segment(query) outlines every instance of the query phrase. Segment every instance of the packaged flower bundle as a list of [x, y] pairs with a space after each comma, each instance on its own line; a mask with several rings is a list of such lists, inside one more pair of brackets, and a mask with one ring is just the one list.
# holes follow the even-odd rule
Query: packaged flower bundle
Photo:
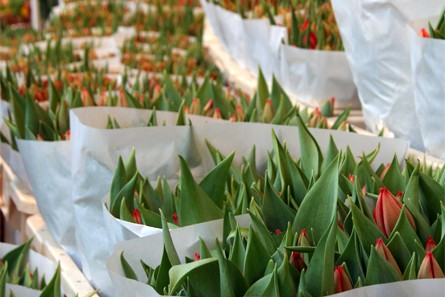
[[[263, 171], [267, 163], [267, 150], [272, 151], [271, 138], [263, 136], [270, 135], [272, 126], [252, 123], [216, 123], [198, 124], [193, 120], [191, 126], [141, 127], [129, 124], [144, 121], [150, 117], [150, 111], [142, 110], [107, 109], [107, 112], [96, 113], [97, 108], [72, 110], [71, 118], [72, 146], [73, 200], [76, 217], [76, 229], [82, 242], [82, 253], [85, 257], [83, 264], [89, 266], [87, 277], [105, 292], [110, 292], [110, 281], [104, 270], [105, 260], [110, 251], [111, 242], [129, 232], [118, 225], [116, 229], [110, 229], [114, 239], [107, 239], [106, 219], [100, 216], [103, 211], [103, 200], [110, 188], [119, 155], [127, 158], [134, 146], [137, 152], [137, 168], [141, 175], [151, 181], [155, 181], [158, 176], [163, 176], [174, 185], [179, 178], [180, 165], [178, 155], [182, 155], [196, 181], [200, 181], [215, 165], [205, 144], [206, 140], [221, 151], [222, 156], [228, 156], [234, 148], [237, 153], [234, 157], [235, 166], [241, 166], [241, 156], [248, 156], [252, 146], [256, 146], [257, 156], [261, 156], [261, 161], [257, 160], [257, 166]], [[385, 147], [394, 153], [393, 149], [401, 149], [398, 154], [403, 156], [406, 146], [396, 145], [393, 140], [368, 138], [348, 132], [348, 137], [355, 138], [349, 142], [362, 148], [351, 148], [355, 155], [368, 146], [374, 147], [376, 143], [390, 141], [391, 145]], [[296, 127], [284, 126], [273, 126], [277, 134], [289, 140], [288, 146], [298, 147]], [[121, 125], [134, 128], [106, 130], [107, 113]], [[316, 130], [324, 136], [324, 144], [328, 143], [330, 130]], [[95, 146], [93, 139], [101, 139], [101, 146]], [[332, 131], [341, 138], [344, 133]], [[101, 238], [99, 245], [94, 239]], [[94, 178], [98, 176], [105, 177], [98, 180]], [[227, 142], [228, 136], [233, 141]], [[97, 167], [93, 164], [104, 164]], [[160, 124], [159, 114], [156, 115]]]
[[61, 296], [60, 270], [60, 266], [55, 267], [53, 263], [46, 258], [30, 250], [32, 238], [19, 246], [15, 246], [10, 244], [0, 243], [0, 296], [34, 297], [35, 296], [48, 297], [52, 296], [56, 297]]
[[268, 1], [254, 2], [254, 7], [249, 7], [250, 11], [244, 11], [242, 8], [245, 3], [241, 1], [233, 1], [234, 5], [238, 7], [236, 13], [213, 4], [203, 0], [203, 8], [215, 33], [234, 58], [242, 67], [253, 71], [260, 66], [263, 70], [269, 83], [274, 75], [283, 87], [295, 100], [313, 106], [320, 106], [322, 102], [332, 97], [336, 98], [339, 105], [343, 107], [350, 105], [358, 107], [357, 93], [343, 48], [340, 36], [330, 2], [326, 1], [307, 1], [283, 2], [276, 1], [270, 4]]
[[74, 3], [68, 7], [63, 7], [58, 14], [51, 18], [46, 29], [47, 32], [56, 36], [67, 36], [71, 37], [86, 36], [107, 36], [113, 34], [117, 29], [118, 25], [122, 23], [129, 10], [123, 2], [119, 1], [110, 1], [108, 2], [84, 2]]
[[[120, 297], [124, 288], [133, 288], [138, 296], [178, 295], [197, 294], [221, 296], [293, 296], [300, 295], [323, 296], [364, 287], [359, 292], [373, 292], [375, 285], [410, 280], [430, 278], [444, 278], [444, 234], [441, 227], [445, 214], [445, 168], [437, 168], [429, 173], [422, 172], [420, 164], [414, 165], [408, 162], [402, 170], [396, 158], [389, 164], [372, 169], [371, 165], [379, 153], [377, 149], [356, 162], [349, 152], [340, 153], [331, 138], [325, 158], [319, 159], [301, 143], [302, 156], [300, 160], [292, 161], [286, 148], [276, 142], [274, 146], [279, 164], [275, 170], [268, 166], [265, 174], [263, 190], [254, 191], [249, 207], [249, 213], [252, 221], [248, 229], [238, 227], [233, 217], [227, 214], [218, 229], [194, 227], [171, 231], [173, 239], [169, 231], [168, 219], [164, 214], [162, 220], [164, 247], [159, 247], [151, 237], [118, 245], [107, 265]], [[298, 193], [302, 188], [298, 177], [310, 177], [307, 192], [298, 199]], [[388, 294], [400, 294], [401, 287], [385, 287]], [[207, 229], [212, 230], [218, 237], [212, 240]], [[181, 257], [187, 257], [184, 263], [180, 259], [176, 250], [180, 251]], [[431, 283], [437, 289], [443, 281]], [[141, 252], [133, 252], [136, 244]], [[124, 276], [130, 279], [122, 283]], [[230, 214], [230, 204], [226, 204]], [[259, 184], [254, 183], [251, 190]]]
[[9, 26], [13, 25], [22, 24], [29, 26], [30, 20], [31, 20], [31, 16], [30, 1], [26, 0], [12, 0], [0, 3], [0, 27], [3, 31], [3, 28]]
[[[180, 8], [182, 9], [176, 9], [174, 4], [167, 5], [163, 4], [158, 4], [154, 6], [149, 6], [145, 9], [138, 9], [143, 5], [137, 6], [134, 14], [130, 15], [124, 23], [125, 26], [134, 26], [139, 31], [163, 31], [172, 34], [178, 34], [192, 36], [197, 36], [201, 35], [203, 30], [204, 16], [203, 12], [197, 12], [194, 7], [186, 5]], [[176, 25], [181, 23], [181, 26]]]

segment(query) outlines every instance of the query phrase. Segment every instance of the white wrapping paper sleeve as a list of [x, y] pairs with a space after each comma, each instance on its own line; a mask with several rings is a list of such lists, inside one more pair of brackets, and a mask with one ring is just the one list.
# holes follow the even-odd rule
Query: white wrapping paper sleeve
[[72, 185], [71, 176], [71, 149], [69, 141], [58, 141], [54, 142], [23, 140], [17, 140], [17, 142], [30, 182], [33, 193], [36, 199], [39, 210], [49, 230], [58, 244], [70, 255], [77, 264], [80, 263], [76, 245], [73, 206], [71, 196], [71, 189]]
[[[44, 277], [47, 284], [51, 280], [56, 270], [56, 265], [52, 261], [38, 253], [37, 253], [32, 250], [30, 250], [28, 254], [28, 260], [29, 266], [31, 271], [33, 271], [37, 268], [39, 273], [39, 277]], [[18, 246], [6, 243], [0, 243], [0, 258], [2, 258], [10, 251]]]
[[[107, 262], [107, 270], [111, 277], [116, 294], [116, 297], [122, 297], [131, 292], [133, 297], [147, 297], [160, 296], [152, 287], [143, 283], [125, 278], [120, 261], [120, 255], [123, 251], [126, 259], [135, 272], [139, 280], [143, 282], [147, 280], [146, 276], [140, 264], [142, 259], [145, 263], [154, 268], [160, 264], [163, 250], [163, 241], [162, 232], [151, 236], [135, 239], [121, 243], [116, 245], [113, 253]], [[216, 220], [209, 222], [203, 223], [181, 228], [170, 230], [174, 245], [181, 261], [199, 251], [199, 238], [202, 238], [210, 249], [215, 248], [215, 239], [222, 240], [223, 220]], [[250, 217], [246, 215], [236, 217], [240, 227], [247, 228], [250, 222]]]
[[410, 35], [412, 53], [411, 51], [412, 72], [414, 87], [415, 107], [422, 137], [427, 153], [445, 160], [445, 86], [444, 82], [445, 72], [445, 41], [436, 39], [426, 38], [419, 37], [414, 30], [411, 30]]
[[[132, 292], [132, 296], [139, 297], [148, 297], [161, 296], [150, 286], [144, 283], [147, 279], [145, 274], [141, 269], [140, 259], [153, 268], [157, 267], [160, 263], [162, 258], [163, 246], [162, 234], [160, 233], [152, 236], [130, 240], [116, 245], [113, 253], [107, 262], [107, 269], [113, 282], [116, 294], [116, 297], [122, 297], [127, 296], [128, 292]], [[445, 279], [430, 279], [426, 280], [418, 280], [398, 282], [364, 287], [348, 291], [343, 293], [331, 295], [337, 297], [353, 297], [357, 296], [378, 297], [382, 296], [433, 297], [443, 296], [445, 289]], [[197, 225], [171, 230], [170, 231], [175, 247], [181, 260], [185, 257], [192, 257], [195, 252], [199, 251], [199, 243], [198, 238], [200, 237], [205, 241], [209, 248], [214, 248], [215, 238], [221, 239], [222, 227], [222, 221], [219, 220]], [[139, 281], [137, 281], [126, 278], [121, 265], [120, 256], [123, 251], [125, 258], [137, 275]], [[248, 217], [242, 217], [247, 221], [242, 222], [237, 218], [241, 226], [248, 223]]]
[[354, 108], [360, 107], [357, 95], [357, 91], [353, 81], [352, 75], [345, 52], [336, 51], [327, 51], [304, 49], [298, 48], [294, 46], [281, 45], [281, 73], [280, 78], [285, 89], [288, 92], [300, 101], [313, 106], [319, 106], [325, 101], [334, 96], [339, 107], [343, 108], [350, 104]]
[[272, 82], [272, 75], [275, 75], [281, 82], [280, 71], [280, 48], [283, 42], [287, 42], [287, 31], [285, 27], [279, 26], [271, 26], [268, 20], [264, 19], [245, 19], [243, 22], [245, 40], [243, 41], [246, 45], [248, 52], [248, 56], [247, 56], [249, 68], [255, 75], [258, 71], [259, 66], [268, 82]]
[[21, 286], [16, 285], [6, 284], [5, 294], [7, 294], [4, 296], [10, 296], [10, 294], [13, 294], [14, 297], [39, 297], [41, 293], [41, 291], [36, 290], [28, 288]]
[[136, 238], [149, 236], [160, 232], [160, 229], [140, 224], [133, 223], [123, 220], [117, 218], [112, 215], [107, 207], [109, 205], [110, 197], [109, 192], [103, 199], [102, 207], [104, 218], [104, 220], [107, 232], [108, 238], [110, 242], [110, 246], [113, 246], [118, 243], [128, 240]]
[[[179, 170], [178, 154], [183, 155], [192, 167], [194, 175], [201, 176], [202, 172], [196, 171], [205, 168], [210, 168], [212, 160], [207, 159], [207, 165], [202, 165], [201, 152], [194, 143], [195, 139], [187, 126], [171, 127], [176, 124], [177, 114], [169, 112], [157, 112], [157, 121], [171, 126], [149, 127], [140, 127], [141, 123], [146, 123], [152, 111], [126, 108], [103, 108], [96, 107], [71, 110], [71, 140], [73, 157], [72, 162], [73, 197], [76, 227], [76, 232], [83, 270], [87, 278], [106, 296], [112, 296], [113, 292], [109, 278], [105, 268], [105, 262], [112, 250], [107, 237], [102, 211], [102, 197], [109, 191], [113, 174], [117, 164], [118, 156], [122, 155], [124, 159], [130, 155], [132, 148], [136, 147], [138, 164], [145, 164], [139, 168], [144, 176], [151, 177], [164, 176], [176, 178]], [[122, 127], [137, 127], [117, 130], [105, 130], [108, 115], [117, 120]], [[201, 125], [205, 123], [221, 122], [215, 119], [196, 116], [188, 116], [193, 125]]]
[[[0, 143], [0, 153], [2, 158], [7, 164], [20, 181], [23, 186], [22, 190], [26, 193], [30, 193], [30, 185], [26, 170], [24, 166], [23, 161], [21, 154], [17, 151], [13, 150], [9, 144], [4, 143]], [[5, 128], [8, 129], [10, 128]]]
[[223, 43], [223, 36], [221, 27], [216, 11], [216, 5], [207, 1], [208, 0], [200, 0], [201, 5], [204, 11], [206, 18], [206, 19], [210, 24], [214, 32], [221, 42]]
[[411, 76], [410, 49], [408, 33], [410, 29], [408, 23], [415, 18], [419, 19], [438, 14], [443, 5], [443, 1], [431, 0], [424, 1], [388, 0], [355, 0], [351, 1], [339, 0], [333, 0], [332, 3], [341, 34], [348, 59], [361, 102], [367, 126], [373, 131], [377, 131], [379, 126], [383, 123], [398, 137], [410, 140], [413, 147], [419, 149], [423, 149], [423, 144], [414, 105], [413, 86]]
[[243, 20], [239, 14], [225, 9], [219, 6], [218, 5], [215, 9], [218, 18], [221, 25], [221, 31], [223, 38], [223, 44], [242, 68], [247, 68], [248, 65], [247, 62], [249, 59], [249, 53], [247, 48], [245, 32], [243, 28], [244, 24]]

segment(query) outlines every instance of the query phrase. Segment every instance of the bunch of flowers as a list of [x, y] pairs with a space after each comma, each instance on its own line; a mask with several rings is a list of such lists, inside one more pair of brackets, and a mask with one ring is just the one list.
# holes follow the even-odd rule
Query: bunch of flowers
[[4, 2], [0, 3], [0, 26], [3, 30], [4, 27], [20, 23], [29, 23], [31, 19], [30, 1], [26, 0], [11, 0]]
[[442, 13], [440, 18], [435, 28], [431, 25], [431, 22], [429, 25], [429, 33], [425, 28], [421, 29], [420, 36], [427, 38], [445, 39], [445, 9]]
[[[390, 164], [379, 166], [376, 171], [370, 166], [378, 153], [378, 148], [368, 155], [362, 155], [358, 163], [348, 151], [340, 153], [331, 139], [326, 155], [322, 155], [316, 142], [304, 126], [300, 124], [301, 158], [295, 162], [284, 145], [274, 140], [274, 154], [262, 179], [246, 163], [242, 177], [249, 176], [251, 187], [238, 188], [251, 191], [247, 197], [252, 197], [246, 206], [252, 221], [248, 230], [240, 228], [233, 217], [236, 212], [231, 203], [231, 188], [239, 186], [233, 178], [227, 182], [225, 172], [221, 174], [227, 197], [224, 216], [220, 212], [218, 217], [224, 217], [222, 242], [216, 240], [216, 244], [202, 241], [193, 254], [181, 264], [170, 235], [171, 221], [160, 196], [161, 222], [164, 235], [164, 250], [160, 267], [151, 267], [141, 262], [149, 283], [160, 295], [184, 295], [195, 294], [209, 296], [324, 296], [366, 286], [408, 280], [428, 278], [444, 278], [445, 258], [445, 234], [442, 229], [445, 218], [445, 167], [425, 167], [407, 160], [402, 170], [396, 157]], [[137, 279], [136, 273], [121, 254], [122, 268], [128, 278]], [[145, 203], [150, 190], [129, 201], [131, 207]], [[200, 207], [200, 203], [188, 204], [185, 212], [180, 202], [181, 214], [186, 217]], [[181, 199], [187, 195], [189, 185], [181, 178], [179, 193]], [[132, 212], [131, 220], [149, 220], [142, 213]], [[202, 191], [195, 190], [193, 197], [202, 196]], [[121, 195], [130, 194], [128, 186]], [[213, 250], [207, 248], [211, 244], [217, 248]]]
[[7, 294], [5, 287], [6, 283], [10, 284], [23, 286], [29, 288], [42, 291], [40, 295], [42, 297], [61, 297], [60, 276], [60, 267], [58, 266], [53, 277], [47, 284], [45, 280], [45, 275], [39, 275], [38, 266], [31, 272], [28, 260], [28, 256], [32, 239], [30, 239], [21, 245], [11, 250], [2, 257], [0, 257], [0, 296], [13, 296]]

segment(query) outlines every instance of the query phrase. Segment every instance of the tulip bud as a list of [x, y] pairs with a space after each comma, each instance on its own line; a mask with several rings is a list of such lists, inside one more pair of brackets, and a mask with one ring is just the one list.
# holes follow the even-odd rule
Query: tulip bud
[[263, 121], [266, 123], [270, 123], [272, 120], [274, 116], [274, 111], [271, 100], [270, 99], [266, 99], [265, 105], [263, 111], [262, 118], [263, 116]]
[[236, 114], [239, 121], [243, 121], [244, 117], [244, 112], [243, 108], [241, 104], [237, 104], [236, 107]]
[[291, 256], [289, 261], [292, 266], [299, 271], [303, 271], [302, 270], [307, 268], [307, 266], [300, 252], [293, 252], [292, 251]]
[[425, 247], [426, 252], [432, 252], [436, 246], [436, 244], [432, 237], [430, 236], [432, 235], [430, 235], [427, 240]]
[[355, 182], [355, 178], [354, 175], [350, 174], [349, 173], [349, 177], [348, 177], [351, 183], [354, 183]]
[[390, 263], [396, 270], [400, 276], [401, 277], [402, 277], [402, 273], [399, 267], [392, 254], [388, 248], [383, 241], [382, 238], [378, 238], [376, 242], [375, 249], [378, 253]]
[[423, 260], [419, 269], [418, 275], [418, 279], [433, 278], [443, 278], [445, 277], [444, 273], [436, 260], [431, 252], [427, 252], [424, 259]]
[[385, 167], [385, 168], [382, 172], [380, 176], [380, 180], [384, 180], [383, 179], [385, 176], [390, 167], [390, 165], [392, 164], [388, 163], [387, 164]]
[[336, 267], [334, 273], [334, 287], [335, 293], [339, 293], [347, 291], [352, 289], [353, 287], [351, 283], [350, 279], [348, 275], [344, 269], [343, 265], [339, 266]]
[[425, 28], [422, 28], [419, 34], [420, 37], [426, 38], [430, 38], [430, 36], [428, 32]]
[[67, 130], [63, 136], [62, 137], [63, 140], [70, 140], [71, 136], [70, 134], [70, 130]]
[[205, 116], [210, 117], [213, 112], [214, 99], [210, 99], [204, 107], [203, 111]]
[[200, 260], [200, 256], [199, 253], [194, 253], [194, 260], [196, 261]]
[[311, 246], [311, 243], [307, 233], [306, 229], [302, 229], [304, 230], [301, 230], [298, 240], [298, 246]]
[[178, 225], [178, 217], [177, 213], [173, 213], [172, 216], [173, 223], [176, 225]]
[[234, 115], [233, 113], [229, 120], [229, 122], [236, 122], [237, 120], [235, 113]]
[[218, 119], [222, 119], [222, 117], [221, 112], [219, 108], [215, 108], [215, 109], [214, 113], [213, 118]]
[[192, 101], [191, 105], [189, 110], [190, 114], [199, 115], [201, 113], [201, 109], [200, 100], [198, 98], [194, 98]]
[[138, 224], [142, 224], [141, 215], [139, 210], [138, 209], [134, 209], [133, 213], [132, 211], [132, 216], [136, 223]]
[[[403, 205], [400, 200], [393, 196], [391, 192], [386, 188], [382, 187], [380, 191], [375, 209], [374, 208], [373, 216], [376, 223], [381, 232], [388, 238], [396, 224], [401, 211]], [[416, 230], [415, 223], [413, 218], [410, 212], [405, 207], [405, 213], [410, 223], [414, 230]]]
[[121, 107], [129, 107], [129, 105], [125, 97], [124, 91], [122, 90], [120, 90], [118, 98], [118, 106]]
[[81, 94], [81, 98], [84, 106], [92, 106], [94, 105], [91, 96], [88, 91], [87, 88], [84, 87], [82, 90]]

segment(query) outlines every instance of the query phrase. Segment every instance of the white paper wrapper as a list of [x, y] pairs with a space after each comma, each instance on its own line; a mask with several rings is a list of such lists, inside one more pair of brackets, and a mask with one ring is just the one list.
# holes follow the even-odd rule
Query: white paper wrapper
[[149, 236], [160, 232], [160, 229], [140, 224], [133, 223], [123, 220], [117, 218], [112, 215], [109, 211], [106, 205], [109, 205], [110, 198], [109, 193], [104, 197], [102, 207], [105, 225], [107, 232], [108, 238], [110, 242], [110, 247], [112, 247], [116, 244], [124, 241], [136, 238]]
[[[194, 168], [200, 163], [200, 152], [193, 143], [194, 139], [190, 133], [184, 133], [190, 127], [140, 127], [141, 122], [146, 123], [152, 111], [123, 108], [101, 108], [95, 107], [71, 110], [71, 139], [73, 157], [72, 162], [73, 194], [74, 208], [76, 219], [76, 231], [83, 270], [86, 276], [104, 295], [111, 296], [113, 292], [109, 278], [105, 268], [105, 262], [112, 249], [107, 239], [105, 225], [102, 213], [102, 197], [109, 191], [112, 179], [119, 155], [127, 158], [131, 152], [132, 148], [136, 147], [138, 164], [145, 164], [138, 169], [145, 176], [176, 175], [179, 168], [178, 154], [185, 155]], [[165, 123], [170, 126], [175, 125], [177, 117], [176, 113], [157, 111], [157, 118], [159, 123]], [[138, 127], [129, 129], [105, 130], [108, 115], [117, 120], [122, 127]], [[213, 119], [195, 116], [188, 116], [194, 125], [201, 125], [205, 123], [221, 122]]]
[[79, 259], [76, 246], [74, 217], [73, 208], [71, 197], [71, 149], [69, 141], [58, 141], [54, 142], [44, 141], [18, 140], [17, 141], [30, 182], [32, 190], [36, 199], [39, 210], [48, 228], [55, 240], [73, 259], [78, 265]]
[[[153, 181], [159, 176], [165, 176], [167, 180], [178, 180], [180, 167], [178, 155], [183, 155], [196, 179], [202, 178], [215, 165], [205, 145], [205, 139], [220, 150], [222, 154], [227, 155], [235, 149], [236, 153], [234, 163], [241, 164], [243, 156], [247, 156], [255, 144], [259, 170], [264, 170], [267, 164], [266, 151], [272, 151], [272, 143], [271, 132], [273, 127], [280, 139], [286, 139], [289, 150], [299, 156], [298, 132], [296, 127], [276, 126], [261, 124], [239, 123], [218, 123], [203, 125], [197, 121], [198, 117], [193, 120], [193, 126], [140, 127], [116, 130], [104, 130], [108, 113], [123, 126], [133, 126], [149, 118], [151, 111], [119, 108], [82, 108], [71, 111], [73, 197], [76, 220], [76, 231], [84, 273], [102, 293], [111, 294], [111, 283], [105, 270], [105, 260], [111, 252], [107, 239], [105, 224], [102, 213], [102, 199], [109, 191], [113, 175], [120, 155], [125, 159], [130, 155], [132, 148], [136, 148], [136, 157], [139, 173]], [[387, 163], [391, 161], [395, 153], [403, 160], [409, 144], [400, 140], [369, 137], [344, 132], [313, 129], [313, 132], [323, 151], [327, 149], [331, 133], [339, 148], [344, 150], [349, 143], [354, 156], [360, 156], [363, 150], [369, 153], [381, 143], [381, 152], [373, 164]], [[157, 112], [158, 121], [169, 114]], [[166, 124], [176, 122], [175, 113]], [[211, 119], [204, 118], [200, 121], [210, 121]]]
[[347, 56], [362, 105], [366, 123], [369, 129], [377, 132], [379, 125], [383, 123], [398, 137], [410, 140], [413, 147], [419, 149], [423, 149], [423, 144], [417, 116], [414, 112], [414, 95], [411, 73], [409, 38], [408, 34], [410, 29], [407, 22], [436, 15], [440, 12], [444, 3], [436, 0], [418, 1], [394, 0], [361, 0], [346, 1], [342, 0], [333, 0], [332, 3], [343, 41]]
[[350, 105], [354, 108], [359, 108], [360, 106], [357, 95], [357, 91], [352, 78], [352, 74], [347, 60], [345, 52], [337, 51], [324, 51], [298, 48], [294, 46], [281, 45], [281, 68], [280, 78], [284, 88], [287, 92], [293, 95], [297, 100], [313, 106], [320, 106], [322, 102], [328, 100], [332, 97], [336, 97], [336, 105], [342, 108]]
[[219, 6], [218, 5], [215, 9], [216, 14], [220, 24], [221, 31], [223, 38], [222, 40], [224, 45], [242, 68], [246, 68], [248, 66], [247, 62], [249, 59], [249, 53], [247, 48], [246, 39], [244, 28], [244, 24], [243, 20], [239, 14], [225, 9]]
[[[142, 270], [140, 263], [140, 259], [153, 268], [157, 267], [160, 263], [162, 258], [163, 246], [162, 233], [150, 236], [131, 240], [116, 245], [113, 253], [107, 262], [107, 269], [113, 282], [117, 297], [127, 296], [128, 292], [132, 292], [132, 296], [139, 297], [148, 297], [161, 296], [150, 286], [144, 283], [147, 279], [145, 274]], [[442, 296], [445, 289], [445, 279], [429, 279], [427, 280], [420, 280], [406, 281], [387, 284], [369, 286], [333, 295], [331, 296], [342, 297], [367, 296], [367, 297], [396, 296], [419, 297], [417, 296], [434, 297]], [[222, 234], [222, 220], [176, 229], [170, 231], [176, 249], [181, 260], [185, 257], [192, 257], [195, 252], [199, 251], [199, 236], [203, 239], [210, 249], [214, 247], [215, 237], [221, 240]], [[135, 272], [140, 282], [126, 278], [121, 266], [120, 257], [121, 252], [124, 252], [125, 258]], [[244, 224], [239, 221], [241, 226]]]
[[[51, 261], [47, 258], [37, 253], [32, 250], [30, 250], [28, 254], [28, 261], [31, 272], [37, 267], [39, 274], [39, 278], [44, 276], [46, 283], [49, 283], [54, 274], [56, 270], [56, 265]], [[6, 243], [0, 243], [0, 258], [3, 258], [8, 252], [17, 247], [17, 245], [8, 244]], [[39, 294], [35, 295], [22, 295], [27, 292], [31, 293], [40, 292], [38, 291], [32, 290], [18, 286], [12, 286], [14, 290], [13, 292], [17, 292], [21, 294], [15, 296], [39, 296]], [[7, 285], [7, 297], [9, 292]]]
[[[113, 253], [107, 262], [107, 269], [113, 282], [116, 296], [126, 296], [127, 292], [132, 292], [132, 296], [137, 297], [160, 296], [153, 288], [143, 283], [125, 278], [120, 261], [120, 254], [124, 250], [124, 256], [137, 275], [138, 279], [145, 282], [146, 278], [139, 261], [143, 260], [145, 263], [154, 268], [159, 265], [162, 257], [163, 247], [162, 232], [154, 235], [147, 237], [130, 240], [116, 245]], [[222, 239], [223, 219], [213, 221], [181, 228], [170, 230], [176, 250], [182, 262], [187, 255], [189, 257], [199, 250], [199, 237], [205, 241], [209, 249], [215, 248], [215, 238]], [[251, 218], [247, 215], [236, 217], [240, 227], [248, 227]]]
[[275, 75], [281, 82], [280, 69], [280, 49], [283, 41], [286, 42], [287, 38], [287, 31], [285, 27], [279, 26], [271, 26], [268, 20], [264, 19], [245, 19], [243, 22], [245, 40], [242, 42], [246, 43], [248, 54], [247, 58], [249, 67], [252, 72], [256, 74], [258, 72], [258, 68], [260, 67], [267, 81], [272, 82], [272, 75]]
[[222, 43], [224, 43], [222, 30], [220, 22], [216, 11], [217, 5], [211, 3], [206, 0], [200, 0], [201, 5], [203, 9], [207, 20], [210, 24], [214, 32], [221, 42]]
[[412, 53], [411, 51], [412, 76], [414, 83], [414, 90], [415, 108], [422, 137], [427, 153], [445, 160], [445, 118], [444, 114], [445, 110], [445, 87], [444, 80], [445, 58], [445, 41], [436, 39], [424, 38], [418, 36], [414, 30], [411, 30], [410, 35]]
[[41, 291], [31, 289], [21, 286], [16, 285], [6, 284], [6, 288], [5, 290], [6, 296], [10, 296], [11, 293], [12, 295], [13, 293], [14, 297], [39, 297], [41, 293]]

